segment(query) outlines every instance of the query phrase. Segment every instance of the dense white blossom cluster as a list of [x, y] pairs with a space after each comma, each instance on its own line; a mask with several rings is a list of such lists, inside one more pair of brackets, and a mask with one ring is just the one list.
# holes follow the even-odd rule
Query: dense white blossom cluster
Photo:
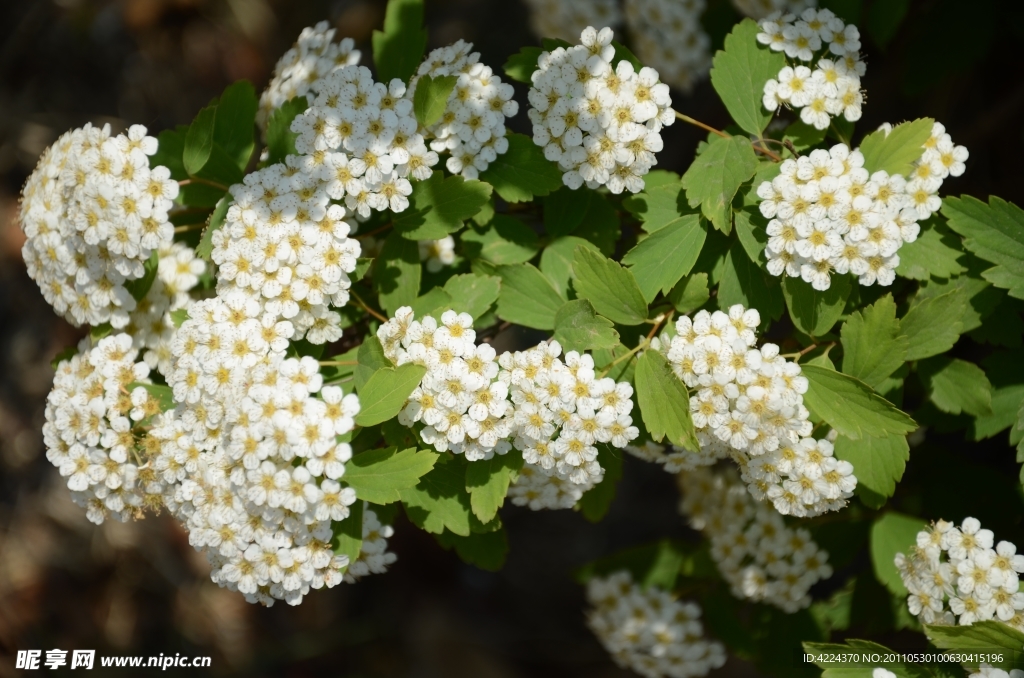
[[[909, 198], [909, 204], [916, 211], [918, 220], [926, 220], [940, 209], [941, 203], [938, 193], [945, 179], [951, 176], [960, 177], [966, 169], [965, 164], [969, 156], [968, 150], [963, 145], [955, 145], [942, 124], [937, 122], [933, 126], [931, 134], [924, 144], [924, 151], [906, 180], [905, 193]], [[892, 126], [887, 123], [881, 127], [887, 134], [891, 132]]]
[[140, 125], [131, 126], [126, 134], [112, 135], [108, 124], [101, 128], [88, 125], [66, 133], [44, 152], [23, 190], [18, 220], [27, 237], [22, 251], [28, 272], [56, 312], [75, 325], [99, 325], [108, 322], [117, 330], [125, 327], [136, 304], [125, 283], [144, 276], [144, 266], [153, 251], [170, 244], [174, 229], [167, 217], [180, 188], [165, 166], [149, 167], [150, 156], [157, 152], [158, 142]]
[[744, 15], [759, 20], [778, 12], [800, 13], [809, 8], [817, 6], [817, 0], [732, 0], [733, 6]]
[[658, 72], [646, 66], [637, 73], [629, 61], [623, 59], [613, 69], [612, 29], [587, 27], [581, 34], [581, 44], [542, 53], [529, 90], [529, 117], [533, 125], [533, 141], [543, 148], [546, 159], [559, 163], [565, 185], [576, 190], [585, 183], [590, 189], [605, 185], [612, 193], [637, 192], [644, 188], [644, 176], [656, 163], [655, 154], [663, 148], [660, 130], [675, 121], [668, 86], [660, 82]]
[[765, 504], [753, 500], [732, 469], [717, 473], [704, 467], [677, 476], [683, 497], [679, 508], [689, 519], [691, 526], [706, 533], [711, 543], [711, 554], [723, 578], [730, 584], [733, 595], [738, 598], [768, 603], [790, 613], [811, 605], [809, 590], [816, 583], [831, 576], [833, 570], [828, 564], [828, 553], [818, 547], [807, 530], [788, 528], [780, 515]]
[[[857, 485], [851, 464], [834, 458], [831, 441], [810, 438], [813, 427], [802, 399], [808, 385], [799, 365], [780, 356], [778, 345], [767, 343], [756, 349], [756, 331], [761, 321], [757, 311], [734, 304], [727, 313], [700, 311], [691, 319], [684, 316], [677, 321], [673, 337], [666, 333], [652, 345], [663, 352], [676, 375], [695, 393], [690, 399], [690, 409], [701, 450], [698, 454], [675, 448], [671, 453], [659, 455], [646, 449], [646, 454], [662, 461], [668, 471], [687, 470], [712, 464], [729, 456], [737, 462], [753, 496], [758, 500], [768, 499], [780, 513], [799, 517], [812, 516], [843, 507]], [[644, 457], [643, 449], [633, 452]]]
[[425, 138], [430, 139], [430, 148], [437, 153], [448, 152], [446, 167], [452, 174], [459, 174], [468, 179], [475, 179], [498, 157], [509, 150], [504, 120], [518, 113], [518, 103], [512, 99], [514, 89], [494, 74], [491, 68], [479, 62], [480, 54], [472, 51], [473, 44], [460, 40], [452, 45], [436, 49], [429, 53], [410, 82], [407, 98], [412, 101], [419, 80], [424, 76], [432, 77], [455, 76], [457, 80], [455, 87], [449, 96], [444, 113], [438, 122], [421, 132]]
[[775, 13], [759, 22], [761, 31], [757, 36], [758, 42], [774, 51], [784, 52], [790, 63], [781, 69], [776, 79], [769, 79], [764, 87], [763, 106], [771, 112], [784, 105], [799, 110], [802, 122], [821, 130], [828, 129], [833, 117], [842, 116], [849, 121], [860, 120], [864, 98], [861, 89], [861, 78], [867, 69], [860, 57], [860, 33], [855, 25], [847, 24], [828, 9], [807, 8], [800, 15]]
[[358, 557], [349, 564], [344, 574], [344, 578], [347, 583], [353, 583], [359, 579], [370, 574], [378, 574], [385, 573], [388, 567], [397, 560], [396, 554], [387, 550], [387, 540], [393, 536], [394, 532], [392, 525], [382, 524], [377, 515], [370, 507], [369, 503], [363, 501], [362, 534], [362, 540]]
[[657, 69], [662, 81], [685, 92], [690, 92], [697, 83], [708, 75], [711, 65], [710, 37], [701, 25], [701, 17], [706, 8], [706, 0], [626, 0], [624, 5], [626, 21], [637, 56], [641, 62]]
[[700, 619], [701, 609], [696, 603], [679, 601], [669, 592], [654, 586], [643, 588], [634, 582], [629, 572], [621, 571], [603, 577], [595, 576], [587, 583], [587, 598], [592, 607], [587, 616], [588, 624], [617, 663], [648, 678], [687, 678], [706, 675], [710, 670], [722, 667], [727, 659], [722, 643], [706, 639]]
[[335, 30], [324, 20], [314, 26], [304, 28], [295, 44], [277, 61], [272, 79], [261, 96], [257, 116], [257, 124], [265, 135], [271, 113], [290, 100], [303, 95], [311, 105], [319, 91], [324, 78], [340, 67], [358, 64], [362, 53], [354, 48], [354, 40], [346, 38], [334, 43]]
[[977, 621], [996, 619], [1024, 631], [1024, 593], [1019, 592], [1020, 573], [1024, 572], [1024, 555], [1018, 555], [1016, 546], [1006, 540], [994, 545], [994, 532], [982, 528], [977, 518], [967, 517], [958, 529], [953, 523], [940, 520], [918, 533], [915, 545], [908, 555], [897, 553], [895, 564], [909, 593], [907, 604], [910, 612], [927, 624], [969, 625]]
[[622, 23], [622, 14], [617, 0], [525, 0], [530, 12], [530, 23], [533, 31], [539, 38], [552, 38], [572, 41], [588, 26], [606, 26], [615, 27]]

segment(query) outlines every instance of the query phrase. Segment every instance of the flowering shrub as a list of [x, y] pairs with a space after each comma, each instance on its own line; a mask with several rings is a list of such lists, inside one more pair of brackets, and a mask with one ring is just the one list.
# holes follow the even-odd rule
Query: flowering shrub
[[[43, 428], [48, 456], [91, 521], [130, 520], [166, 510], [209, 561], [214, 581], [253, 602], [298, 604], [313, 590], [383, 573], [397, 560], [387, 543], [396, 529], [421, 528], [473, 566], [500, 569], [509, 548], [500, 513], [505, 501], [532, 510], [573, 510], [596, 522], [609, 511], [626, 452], [678, 476], [681, 514], [701, 540], [665, 540], [609, 555], [576, 572], [592, 607], [586, 622], [619, 664], [648, 676], [703, 676], [735, 653], [774, 675], [836, 675], [828, 656], [864, 654], [843, 676], [950, 676], [955, 664], [920, 665], [866, 639], [831, 643], [866, 606], [934, 648], [956, 650], [973, 676], [1018, 675], [1024, 641], [1023, 557], [970, 516], [916, 518], [885, 509], [926, 426], [965, 431], [972, 441], [1004, 432], [1018, 445], [1024, 428], [1020, 303], [1024, 295], [1024, 211], [998, 198], [941, 197], [942, 185], [969, 170], [968, 155], [935, 120], [923, 118], [854, 133], [865, 103], [859, 29], [825, 8], [737, 2], [748, 14], [713, 57], [696, 21], [704, 2], [531, 2], [538, 31], [581, 25], [490, 66], [464, 41], [427, 52], [421, 0], [392, 0], [373, 42], [374, 69], [324, 22], [303, 31], [260, 97], [247, 81], [230, 86], [186, 127], [152, 135], [138, 124], [122, 134], [90, 126], [68, 132], [44, 153], [23, 191], [20, 213], [27, 269], [57, 313], [88, 334], [58, 358]], [[705, 74], [736, 125], [719, 131], [673, 108], [670, 86], [687, 90]], [[709, 132], [683, 175], [657, 169], [663, 129], [679, 120]], [[531, 341], [511, 347], [504, 332], [513, 324], [533, 331]], [[625, 20], [639, 60], [609, 28]], [[856, 551], [869, 551], [872, 571], [856, 571]], [[533, 133], [510, 132], [518, 115]]]

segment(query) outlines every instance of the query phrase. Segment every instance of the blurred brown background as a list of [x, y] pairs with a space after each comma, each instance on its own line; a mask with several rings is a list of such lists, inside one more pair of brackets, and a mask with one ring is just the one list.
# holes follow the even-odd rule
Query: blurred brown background
[[[93, 527], [71, 502], [65, 484], [43, 455], [40, 429], [52, 375], [49, 360], [80, 334], [55, 316], [26, 275], [20, 258], [21, 234], [14, 220], [19, 189], [45, 147], [64, 131], [85, 123], [146, 124], [152, 133], [188, 121], [230, 82], [244, 77], [263, 89], [277, 60], [304, 27], [327, 18], [363, 50], [363, 63], [370, 63], [369, 35], [383, 17], [384, 0], [3, 0], [0, 9], [0, 675], [13, 675], [15, 649], [96, 649], [99, 654], [162, 654], [212, 655], [211, 675], [496, 678], [523, 676], [623, 676], [583, 624], [583, 591], [568, 577], [572, 568], [617, 548], [686, 533], [675, 511], [676, 493], [670, 475], [630, 458], [609, 519], [593, 526], [573, 512], [503, 511], [512, 549], [505, 569], [496, 575], [466, 565], [400, 518], [392, 544], [400, 559], [388, 574], [314, 593], [298, 608], [253, 606], [209, 581], [206, 563], [187, 543], [187, 536], [165, 517]], [[1019, 2], [928, 0], [912, 4], [908, 20], [885, 52], [866, 39], [868, 104], [860, 130], [921, 115], [936, 116], [971, 153], [967, 174], [944, 187], [950, 193], [996, 194], [1024, 203], [1024, 80], [1021, 74], [1022, 9]], [[518, 0], [427, 0], [431, 48], [465, 37], [496, 71], [523, 44], [536, 44]], [[689, 97], [675, 99], [677, 108], [719, 127], [728, 124], [726, 115], [706, 82]], [[677, 124], [668, 131], [661, 166], [683, 171], [701, 134]], [[735, 17], [726, 0], [712, 0], [706, 21], [717, 45]], [[750, 667], [733, 661], [716, 675], [756, 676]], [[523, 110], [511, 126], [528, 133]]]

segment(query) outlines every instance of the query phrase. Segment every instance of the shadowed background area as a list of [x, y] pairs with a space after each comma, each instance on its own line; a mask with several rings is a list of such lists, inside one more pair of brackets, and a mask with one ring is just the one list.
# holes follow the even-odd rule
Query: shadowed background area
[[[15, 649], [96, 649], [99, 654], [181, 654], [213, 656], [208, 675], [315, 675], [503, 678], [517, 676], [624, 676], [584, 625], [584, 594], [569, 574], [581, 564], [619, 548], [666, 537], [695, 538], [676, 513], [678, 493], [669, 474], [629, 457], [609, 517], [595, 526], [572, 511], [540, 512], [506, 507], [502, 514], [509, 533], [510, 553], [504, 570], [489, 574], [463, 563], [401, 517], [390, 547], [400, 557], [389, 573], [312, 594], [298, 608], [254, 606], [209, 581], [207, 561], [189, 546], [186, 534], [165, 516], [126, 524], [110, 521], [96, 528], [71, 501], [65, 483], [44, 457], [41, 433], [44, 400], [52, 382], [51, 358], [83, 334], [56, 317], [24, 270], [20, 253], [22, 235], [15, 220], [18, 192], [42, 151], [63, 131], [85, 124], [145, 124], [152, 134], [188, 121], [228, 84], [243, 77], [263, 89], [276, 62], [304, 27], [326, 18], [363, 51], [363, 64], [371, 64], [370, 34], [383, 20], [384, 0], [25, 0], [0, 6], [0, 635], [0, 677], [13, 675]], [[1024, 198], [1024, 81], [1021, 77], [1024, 8], [1013, 2], [912, 1], [907, 20], [884, 52], [865, 39], [867, 104], [858, 131], [923, 115], [937, 118], [971, 154], [966, 175], [947, 184], [944, 193], [996, 194], [1021, 205]], [[430, 48], [468, 39], [499, 74], [506, 57], [538, 39], [530, 33], [525, 6], [514, 0], [427, 0]], [[687, 97], [674, 93], [674, 107], [719, 128], [729, 124], [726, 114], [706, 81]], [[659, 167], [683, 172], [702, 133], [678, 124], [667, 130]], [[736, 18], [726, 0], [712, 0], [706, 18], [715, 47]], [[752, 667], [733, 659], [717, 676], [756, 676]], [[527, 133], [524, 88], [516, 85], [522, 109], [509, 127]], [[911, 460], [908, 479], [922, 472]], [[508, 347], [526, 340], [511, 336]]]

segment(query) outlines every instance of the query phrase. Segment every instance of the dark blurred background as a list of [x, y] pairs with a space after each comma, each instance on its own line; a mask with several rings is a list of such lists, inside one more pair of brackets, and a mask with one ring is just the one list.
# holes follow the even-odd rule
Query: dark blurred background
[[[99, 654], [212, 655], [211, 675], [497, 678], [524, 676], [623, 676], [584, 625], [584, 591], [569, 578], [573, 568], [620, 547], [689, 534], [676, 513], [677, 492], [670, 475], [629, 457], [609, 518], [594, 526], [572, 511], [542, 512], [504, 508], [511, 549], [505, 569], [493, 574], [465, 565], [400, 517], [391, 547], [400, 557], [389, 573], [312, 594], [298, 608], [253, 606], [209, 581], [205, 559], [188, 546], [186, 534], [165, 517], [93, 527], [70, 500], [65, 484], [44, 456], [40, 430], [52, 375], [49, 360], [81, 334], [56, 317], [25, 273], [20, 254], [22, 235], [15, 221], [19, 191], [41, 152], [62, 132], [85, 123], [146, 124], [152, 133], [189, 121], [204, 104], [235, 79], [247, 78], [262, 90], [277, 60], [304, 27], [326, 18], [363, 50], [363, 63], [371, 65], [370, 33], [383, 20], [384, 0], [3, 0], [0, 8], [0, 677], [14, 675], [14, 649], [96, 649]], [[944, 194], [996, 195], [1024, 204], [1024, 4], [1016, 0], [914, 0], [903, 23], [885, 48], [865, 37], [867, 105], [858, 132], [924, 115], [936, 118], [971, 152], [967, 174], [944, 185]], [[517, 0], [427, 0], [430, 49], [464, 37], [496, 71], [520, 46], [539, 42], [530, 32], [525, 7]], [[674, 92], [674, 107], [717, 127], [728, 125], [726, 114], [706, 81], [687, 97]], [[667, 130], [661, 167], [683, 172], [702, 133], [678, 124]], [[704, 20], [716, 47], [737, 17], [727, 0], [711, 0]], [[862, 25], [871, 18], [871, 3], [843, 0], [831, 4]], [[757, 676], [749, 665], [733, 660], [718, 675]], [[525, 109], [511, 126], [527, 133]], [[912, 459], [909, 475], [924, 462]]]

